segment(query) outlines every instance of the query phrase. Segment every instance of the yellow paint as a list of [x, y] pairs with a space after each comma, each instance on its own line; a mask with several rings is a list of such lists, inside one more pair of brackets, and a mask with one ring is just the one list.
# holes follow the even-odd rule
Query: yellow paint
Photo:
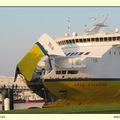
[[18, 69], [19, 67], [20, 71], [27, 81], [30, 81], [34, 72], [35, 68], [36, 68], [37, 64], [39, 61], [44, 55], [43, 51], [39, 48], [39, 46], [35, 44], [30, 50], [18, 64]]
[[[59, 98], [59, 100], [51, 104], [45, 105], [45, 107], [49, 107], [64, 106], [73, 105], [90, 104], [104, 104], [115, 103], [119, 103], [120, 101], [120, 81], [87, 81], [78, 81], [58, 82], [46, 82], [48, 81], [44, 82], [45, 87], [54, 95], [58, 98]], [[62, 93], [62, 95], [59, 91], [61, 90], [65, 90], [68, 92], [66, 93]]]

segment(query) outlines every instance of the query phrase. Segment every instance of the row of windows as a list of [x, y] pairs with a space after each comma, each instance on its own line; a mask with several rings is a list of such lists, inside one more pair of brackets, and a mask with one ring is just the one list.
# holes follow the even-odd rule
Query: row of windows
[[56, 74], [78, 74], [78, 71], [76, 70], [71, 70], [65, 71], [67, 70], [63, 70], [61, 71], [56, 71]]
[[81, 55], [84, 53], [84, 55], [87, 55], [91, 53], [89, 52], [85, 52], [87, 53], [81, 52], [73, 52], [71, 53], [70, 51], [69, 53], [65, 53], [67, 57], [68, 56], [72, 56]]
[[119, 52], [113, 51], [109, 51], [109, 54], [112, 55], [112, 54], [116, 55], [120, 55], [120, 50]]
[[72, 44], [77, 43], [81, 42], [79, 43], [92, 42], [100, 42], [109, 41], [113, 41], [120, 40], [120, 36], [116, 37], [105, 37], [95, 38], [91, 38], [77, 39], [68, 40], [60, 41], [58, 43], [59, 45]]

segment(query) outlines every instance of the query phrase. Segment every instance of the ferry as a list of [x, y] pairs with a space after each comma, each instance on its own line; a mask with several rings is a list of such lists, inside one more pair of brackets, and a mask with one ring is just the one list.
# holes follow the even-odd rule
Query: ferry
[[[100, 33], [100, 29], [108, 26], [104, 24], [109, 16], [104, 16], [102, 22], [97, 23], [95, 18], [93, 26], [90, 30], [85, 30], [85, 35], [78, 35], [77, 33], [73, 33], [71, 36], [68, 32], [64, 37], [56, 39], [52, 39], [49, 35], [43, 34], [33, 46], [30, 50], [17, 65], [16, 69], [15, 78], [16, 81], [18, 75], [22, 75], [26, 81], [26, 82], [30, 88], [37, 92], [39, 88], [42, 91], [44, 88], [44, 91], [38, 93], [46, 99], [45, 107], [50, 107], [74, 105], [89, 104], [105, 104], [120, 103], [120, 35], [119, 30], [117, 27], [114, 32], [108, 32], [110, 31]], [[35, 90], [35, 86], [36, 80], [39, 85], [38, 89]]]

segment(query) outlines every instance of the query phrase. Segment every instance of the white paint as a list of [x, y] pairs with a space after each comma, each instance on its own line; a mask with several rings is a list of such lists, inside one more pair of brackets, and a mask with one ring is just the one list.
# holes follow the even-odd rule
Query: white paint
[[5, 98], [4, 101], [4, 110], [6, 111], [10, 110], [10, 99], [9, 98]]
[[39, 39], [38, 41], [44, 48], [48, 53], [50, 55], [56, 55], [65, 56], [63, 51], [60, 46], [58, 46], [56, 42], [48, 35], [47, 34], [43, 34]]

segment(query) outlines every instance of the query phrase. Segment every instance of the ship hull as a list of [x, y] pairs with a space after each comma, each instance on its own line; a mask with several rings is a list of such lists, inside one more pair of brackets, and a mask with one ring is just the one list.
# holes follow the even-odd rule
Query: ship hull
[[[118, 78], [89, 78], [83, 79], [79, 78], [77, 79], [71, 78], [73, 79], [46, 79], [44, 82], [44, 86], [54, 95], [61, 100], [64, 101], [64, 106], [67, 105], [73, 105], [90, 104], [105, 104], [116, 103], [120, 103], [120, 79]], [[61, 103], [62, 105], [62, 102]]]

